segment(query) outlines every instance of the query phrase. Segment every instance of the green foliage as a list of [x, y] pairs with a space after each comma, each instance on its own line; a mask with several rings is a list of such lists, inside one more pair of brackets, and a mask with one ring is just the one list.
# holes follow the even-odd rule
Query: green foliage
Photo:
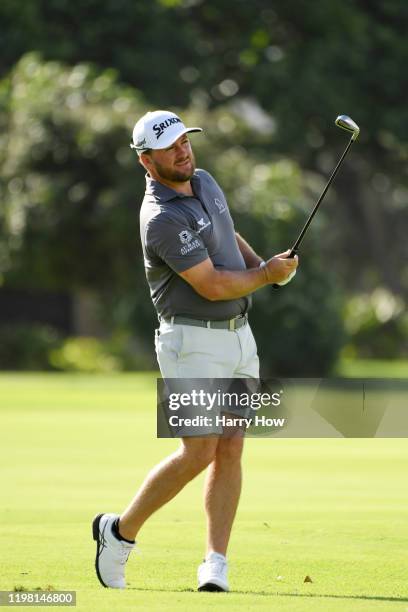
[[71, 337], [65, 338], [55, 329], [50, 326], [41, 324], [16, 323], [12, 325], [0, 327], [0, 370], [42, 370], [76, 372], [105, 372], [144, 370], [151, 370], [157, 366], [149, 354], [129, 333], [117, 332], [107, 339], [99, 339], [91, 337]]
[[110, 338], [102, 340], [92, 337], [71, 337], [64, 340], [60, 345], [49, 352], [48, 359], [52, 367], [58, 370], [69, 372], [98, 372], [103, 373], [134, 370], [151, 370], [155, 365], [148, 354], [144, 353], [140, 346], [129, 334], [117, 333]]
[[108, 354], [104, 349], [103, 343], [95, 338], [89, 337], [68, 338], [61, 347], [50, 352], [50, 361], [55, 369], [71, 372], [77, 371], [86, 373], [97, 372], [108, 372], [117, 371], [120, 366], [119, 361], [113, 356]]
[[[194, 46], [194, 32], [180, 31], [180, 16], [177, 2], [161, 2], [154, 0], [147, 2], [128, 0], [83, 0], [75, 3], [63, 0], [28, 0], [21, 5], [10, 0], [3, 0], [0, 4], [0, 21], [2, 25], [2, 35], [0, 39], [0, 69], [4, 75], [27, 51], [37, 50], [48, 60], [57, 60], [74, 65], [84, 62], [91, 62], [98, 66], [99, 71], [112, 67], [119, 72], [123, 81], [140, 88], [142, 84], [151, 94], [148, 98], [157, 105], [157, 94], [163, 87], [173, 95], [173, 104], [187, 98], [181, 89], [177, 92], [176, 85], [181, 85], [177, 58], [180, 52], [188, 58]], [[178, 30], [180, 35], [174, 35]]]
[[[94, 73], [90, 67], [82, 65], [64, 71], [57, 63], [42, 64], [37, 56], [31, 54], [24, 58], [13, 72], [10, 105], [8, 153], [1, 178], [5, 197], [1, 215], [8, 237], [8, 248], [1, 273], [17, 284], [22, 278], [26, 284], [42, 282], [50, 287], [97, 286], [123, 283], [122, 254], [128, 249], [129, 258], [134, 257], [134, 232], [137, 227], [137, 214], [131, 220], [131, 194], [138, 181], [131, 181], [130, 169], [136, 164], [128, 145], [133, 119], [143, 108], [135, 95], [126, 88], [117, 86], [112, 72]], [[94, 257], [87, 258], [88, 245], [91, 240]], [[23, 242], [26, 255], [22, 260], [20, 248]]]
[[[310, 160], [310, 147], [322, 136], [333, 144], [335, 137], [330, 126], [332, 118], [340, 112], [355, 110], [357, 120], [367, 127], [365, 135], [365, 154], [371, 151], [371, 159], [391, 169], [396, 157], [389, 155], [389, 140], [393, 137], [407, 155], [408, 115], [402, 83], [408, 56], [405, 34], [408, 21], [408, 8], [405, 0], [374, 0], [370, 2], [351, 2], [311, 3], [304, 0], [278, 0], [271, 5], [270, 0], [234, 0], [152, 0], [148, 3], [129, 0], [83, 0], [79, 4], [57, 0], [29, 0], [22, 5], [11, 0], [3, 0], [0, 6], [2, 33], [0, 44], [0, 66], [5, 74], [25, 52], [36, 49], [47, 58], [74, 64], [93, 61], [100, 69], [114, 67], [122, 80], [144, 91], [147, 99], [154, 105], [188, 105], [197, 94], [205, 94], [209, 105], [217, 105], [234, 96], [251, 96], [277, 119], [276, 144], [292, 154], [297, 150]], [[220, 86], [227, 79], [233, 80], [238, 86], [232, 90]]]
[[[327, 371], [344, 339], [340, 318], [344, 292], [362, 304], [378, 288], [384, 288], [405, 306], [408, 289], [408, 268], [406, 263], [408, 115], [404, 85], [408, 53], [406, 42], [408, 6], [405, 0], [317, 3], [259, 0], [154, 0], [145, 3], [132, 0], [85, 0], [79, 4], [60, 0], [16, 2], [5, 0], [0, 4], [0, 67], [4, 76], [0, 84], [0, 284], [70, 290], [87, 287], [99, 294], [107, 328], [125, 333], [135, 329], [144, 346], [149, 346], [155, 321], [141, 264], [137, 211], [143, 189], [143, 173], [128, 146], [133, 121], [150, 107], [180, 107], [183, 117], [206, 128], [205, 137], [193, 136], [199, 165], [213, 172], [228, 196], [237, 228], [265, 257], [289, 247], [345, 144], [341, 134], [333, 126], [333, 118], [342, 111], [350, 114], [362, 127], [361, 137], [346, 162], [301, 253], [301, 266], [296, 281], [276, 295], [266, 290], [256, 294], [252, 320], [269, 368], [277, 372]], [[353, 307], [344, 310], [351, 353], [381, 357], [406, 354], [407, 327], [403, 313], [382, 322], [369, 307], [363, 323], [357, 325]], [[41, 53], [24, 55], [33, 48]]]
[[262, 291], [255, 298], [255, 317], [252, 325], [257, 341], [262, 367], [261, 371], [263, 376], [286, 376], [290, 377], [309, 376], [319, 377], [332, 373], [338, 354], [344, 343], [345, 337], [340, 311], [342, 299], [336, 287], [334, 279], [317, 265], [309, 263], [300, 267], [292, 287], [289, 285], [278, 290], [268, 289]]
[[52, 370], [53, 368], [49, 360], [49, 353], [59, 345], [61, 338], [57, 331], [49, 326], [43, 325], [16, 324], [0, 327], [0, 370]]
[[[152, 330], [155, 322], [144, 274], [138, 228], [137, 208], [144, 190], [143, 173], [128, 145], [134, 120], [147, 109], [137, 93], [118, 84], [112, 71], [99, 72], [84, 64], [68, 68], [53, 62], [42, 62], [36, 54], [30, 54], [21, 60], [12, 73], [9, 106], [8, 152], [2, 175], [4, 199], [2, 214], [6, 251], [0, 272], [9, 286], [29, 286], [72, 291], [85, 286], [99, 294], [105, 327], [127, 334], [131, 328], [140, 337], [142, 354], [148, 345], [152, 356]], [[280, 158], [268, 159], [262, 151], [263, 134], [253, 134], [249, 125], [227, 107], [212, 111], [193, 107], [182, 114], [187, 122], [203, 124], [206, 136], [196, 135], [193, 142], [199, 165], [213, 172], [225, 191], [231, 206], [237, 228], [266, 258], [289, 247], [302, 224], [315, 195], [296, 163]], [[314, 368], [321, 375], [329, 370], [341, 342], [342, 335], [338, 301], [325, 297], [331, 286], [317, 257], [307, 257], [302, 265], [299, 281], [282, 290], [279, 300], [266, 289], [256, 302], [253, 317], [268, 368], [279, 374], [298, 374]], [[82, 368], [97, 361], [102, 349], [97, 343], [82, 345], [86, 340], [80, 340], [84, 353], [84, 364], [77, 345], [69, 342], [52, 362], [54, 367]], [[271, 321], [278, 332], [275, 341], [264, 344]], [[290, 335], [296, 348], [291, 359], [285, 353]], [[252, 157], [244, 147], [250, 137], [254, 145]], [[129, 367], [114, 361], [108, 367]], [[316, 302], [319, 306], [319, 315], [315, 318]]]
[[343, 354], [348, 357], [394, 359], [408, 357], [408, 316], [402, 299], [383, 289], [378, 289], [370, 294], [361, 294], [350, 299], [346, 306], [345, 318], [349, 335], [349, 344], [345, 347]]
[[110, 372], [118, 369], [118, 362], [104, 351], [102, 345], [96, 338], [79, 337], [66, 340], [63, 346], [51, 352], [50, 356], [50, 360], [53, 366], [57, 369], [67, 371], [94, 372]]

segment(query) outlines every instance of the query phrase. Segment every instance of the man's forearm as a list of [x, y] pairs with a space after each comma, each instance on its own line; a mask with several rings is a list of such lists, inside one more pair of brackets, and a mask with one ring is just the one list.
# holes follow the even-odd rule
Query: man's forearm
[[264, 269], [259, 267], [240, 271], [227, 271], [214, 269], [214, 274], [212, 279], [210, 296], [206, 296], [212, 301], [237, 299], [243, 297], [268, 284], [267, 276]]
[[237, 232], [235, 233], [239, 249], [244, 259], [247, 269], [253, 268], [257, 268], [262, 261], [262, 258], [256, 254], [256, 253], [244, 238]]
[[180, 273], [181, 277], [194, 288], [198, 294], [211, 301], [231, 300], [243, 297], [268, 284], [284, 282], [296, 268], [298, 264], [297, 257], [288, 259], [289, 251], [285, 251], [267, 260], [263, 266], [244, 270], [221, 270], [214, 267], [213, 263], [209, 257], [202, 262]]

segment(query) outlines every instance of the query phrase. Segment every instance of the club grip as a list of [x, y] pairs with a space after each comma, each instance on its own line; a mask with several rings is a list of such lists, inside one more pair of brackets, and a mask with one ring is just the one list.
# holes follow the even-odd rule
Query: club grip
[[[297, 250], [295, 249], [291, 249], [291, 251], [289, 255], [288, 254], [288, 258], [294, 258], [297, 253]], [[281, 289], [282, 287], [276, 283], [272, 284], [273, 289], [278, 290], [276, 289]]]

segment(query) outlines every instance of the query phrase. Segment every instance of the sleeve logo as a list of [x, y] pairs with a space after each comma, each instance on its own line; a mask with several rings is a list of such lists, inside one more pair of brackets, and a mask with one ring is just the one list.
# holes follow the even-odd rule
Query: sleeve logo
[[197, 248], [201, 246], [200, 240], [196, 239], [193, 240], [192, 234], [187, 230], [184, 230], [179, 233], [179, 237], [181, 242], [184, 246], [180, 250], [181, 255], [185, 255]]
[[226, 206], [220, 199], [216, 198], [215, 197], [214, 201], [217, 207], [220, 214], [226, 211], [227, 207]]
[[182, 244], [188, 244], [191, 242], [192, 238], [192, 234], [187, 230], [184, 230], [179, 233], [179, 237]]

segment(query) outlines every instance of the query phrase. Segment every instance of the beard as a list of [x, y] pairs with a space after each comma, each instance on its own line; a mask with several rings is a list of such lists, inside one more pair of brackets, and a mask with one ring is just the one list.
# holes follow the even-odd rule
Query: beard
[[156, 172], [162, 179], [176, 183], [179, 182], [186, 182], [190, 180], [194, 173], [196, 168], [194, 156], [192, 152], [189, 158], [190, 164], [184, 169], [171, 168], [164, 166], [156, 161], [154, 163]]

